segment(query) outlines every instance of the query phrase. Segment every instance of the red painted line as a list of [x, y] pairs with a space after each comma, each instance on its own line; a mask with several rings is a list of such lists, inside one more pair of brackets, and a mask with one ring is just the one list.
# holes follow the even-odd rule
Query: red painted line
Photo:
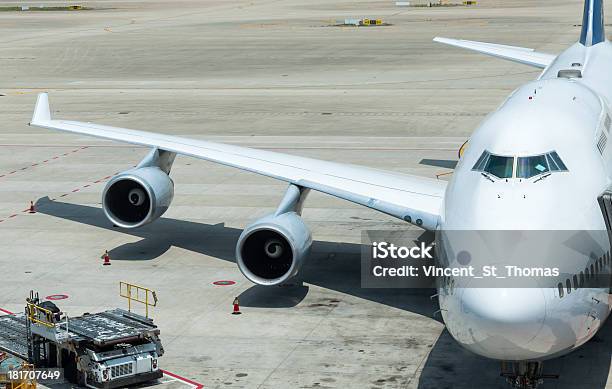
[[[22, 171], [27, 169], [30, 167], [35, 167], [44, 163], [50, 162], [49, 161], [49, 159], [48, 159], [41, 162], [36, 162], [31, 164], [30, 166], [19, 169], [19, 171]], [[71, 153], [75, 153], [81, 150], [88, 148], [89, 147], [85, 146], [73, 150], [69, 152], [62, 154], [62, 156], [67, 156]], [[52, 159], [57, 159], [62, 157], [58, 155], [51, 158]], [[10, 173], [7, 174], [12, 174], [17, 172], [18, 171], [14, 171]], [[1, 175], [0, 178], [5, 176], [6, 175]]]
[[[58, 196], [60, 198], [68, 196], [71, 193], [75, 193], [80, 191], [81, 189], [86, 188], [91, 186], [91, 184], [86, 184], [81, 187], [74, 189], [69, 193], [65, 193]], [[8, 220], [9, 219], [14, 218], [19, 215], [17, 214], [12, 214], [4, 219], [0, 219], [0, 223]], [[103, 179], [96, 180], [94, 183], [98, 183], [111, 177], [113, 176], [108, 176]], [[30, 208], [28, 208], [21, 211], [21, 212], [25, 213], [30, 211]], [[57, 200], [57, 198], [58, 197], [50, 199], [53, 201]], [[22, 169], [23, 170], [26, 168]]]
[[14, 313], [10, 311], [0, 308], [0, 312], [2, 312], [9, 315], [14, 315]]
[[201, 389], [205, 386], [204, 385], [195, 381], [188, 379], [176, 374], [169, 372], [165, 370], [162, 370], [163, 373], [169, 376], [192, 385], [196, 386], [196, 389]]

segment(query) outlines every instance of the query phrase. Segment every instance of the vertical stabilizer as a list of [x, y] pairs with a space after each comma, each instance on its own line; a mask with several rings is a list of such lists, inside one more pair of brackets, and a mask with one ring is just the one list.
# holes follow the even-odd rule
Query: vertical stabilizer
[[606, 40], [604, 28], [604, 19], [603, 0], [585, 0], [582, 28], [580, 39], [581, 44], [587, 47], [593, 46]]

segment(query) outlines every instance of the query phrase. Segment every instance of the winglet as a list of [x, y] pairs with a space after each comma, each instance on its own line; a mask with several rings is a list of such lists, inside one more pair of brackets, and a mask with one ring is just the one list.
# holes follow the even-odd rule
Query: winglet
[[38, 96], [34, 111], [33, 118], [32, 116], [31, 124], [47, 122], [51, 120], [50, 110], [49, 106], [48, 95], [47, 93], [40, 93]]

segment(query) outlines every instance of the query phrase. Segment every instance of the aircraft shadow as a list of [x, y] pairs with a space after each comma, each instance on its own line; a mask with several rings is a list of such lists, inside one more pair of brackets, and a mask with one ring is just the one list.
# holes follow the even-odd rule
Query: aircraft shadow
[[297, 284], [285, 285], [278, 287], [270, 287], [258, 285], [253, 286], [240, 294], [240, 304], [246, 307], [269, 308], [289, 308], [297, 305], [307, 296], [309, 289], [306, 285]]
[[423, 165], [451, 169], [455, 169], [458, 162], [458, 161], [454, 160], [434, 159], [422, 159], [419, 163]]
[[[501, 369], [500, 362], [484, 358], [470, 352], [459, 345], [445, 329], [435, 344], [423, 368], [418, 384], [419, 389], [435, 389], [492, 388], [507, 389], [511, 386], [506, 383], [504, 378], [499, 376]], [[594, 338], [577, 350], [565, 356], [544, 362], [544, 374], [559, 375], [559, 379], [546, 379], [539, 389], [602, 389], [606, 387], [610, 370], [610, 351], [612, 347], [612, 321], [608, 320]]]
[[[295, 306], [307, 296], [308, 288], [302, 282], [321, 287], [430, 317], [438, 309], [436, 301], [428, 297], [436, 292], [432, 289], [367, 289], [361, 287], [361, 244], [314, 241], [310, 257], [303, 267], [294, 285], [289, 285], [269, 288], [255, 285], [242, 293], [240, 299], [243, 306], [278, 308]], [[125, 244], [108, 251], [113, 260], [150, 260], [160, 256], [173, 246], [235, 263], [234, 251], [241, 229], [227, 227], [222, 224], [207, 224], [167, 218], [161, 218], [153, 223], [137, 229], [126, 229], [115, 227], [108, 220], [100, 208], [51, 200], [47, 197], [39, 199], [36, 203], [37, 212], [72, 221], [109, 230], [115, 230], [143, 239], [137, 242]]]

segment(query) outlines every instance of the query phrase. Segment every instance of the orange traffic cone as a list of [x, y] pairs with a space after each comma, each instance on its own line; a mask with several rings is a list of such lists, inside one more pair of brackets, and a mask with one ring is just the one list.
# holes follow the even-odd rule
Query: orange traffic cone
[[102, 260], [103, 258], [103, 265], [106, 266], [111, 265], [110, 258], [110, 257], [107, 250], [105, 250], [105, 252], [101, 257]]
[[238, 315], [241, 314], [239, 305], [239, 301], [238, 297], [236, 297], [233, 302], [233, 310], [232, 314], [234, 315]]
[[30, 206], [28, 212], [31, 213], [36, 213], [34, 203], [33, 205], [33, 201], [30, 201]]

